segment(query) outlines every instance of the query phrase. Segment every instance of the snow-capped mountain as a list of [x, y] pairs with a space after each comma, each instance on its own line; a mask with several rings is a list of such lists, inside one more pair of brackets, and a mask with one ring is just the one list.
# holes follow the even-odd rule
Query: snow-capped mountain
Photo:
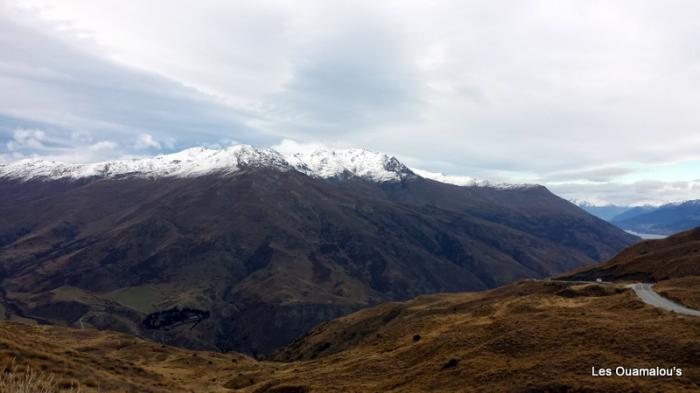
[[34, 158], [20, 160], [9, 164], [0, 165], [0, 178], [28, 180], [76, 179], [96, 177], [143, 177], [147, 178], [164, 177], [190, 177], [211, 174], [231, 174], [247, 167], [267, 167], [285, 171], [293, 169], [312, 177], [327, 179], [342, 179], [357, 177], [376, 182], [396, 182], [415, 175], [451, 185], [487, 187], [506, 189], [511, 188], [525, 188], [533, 186], [528, 184], [496, 184], [466, 176], [450, 176], [439, 173], [409, 168], [394, 157], [386, 154], [360, 149], [319, 150], [309, 153], [293, 153], [284, 155], [273, 149], [265, 148], [258, 148], [248, 145], [236, 145], [221, 149], [202, 147], [190, 148], [176, 153], [159, 155], [152, 157], [121, 160], [84, 164], [65, 163]]
[[0, 177], [23, 179], [75, 179], [93, 177], [117, 177], [122, 176], [145, 177], [186, 177], [214, 173], [227, 173], [234, 172], [244, 166], [270, 166], [282, 169], [291, 169], [290, 165], [281, 154], [271, 149], [260, 149], [245, 145], [238, 145], [223, 149], [212, 149], [204, 147], [191, 148], [173, 154], [159, 155], [154, 157], [83, 164], [71, 164], [39, 159], [25, 159], [0, 167]]
[[422, 177], [425, 178], [437, 181], [442, 183], [451, 184], [459, 186], [472, 186], [479, 185], [480, 181], [472, 177], [464, 176], [455, 176], [445, 175], [441, 173], [428, 171], [417, 169], [413, 169], [413, 172]]
[[85, 164], [73, 164], [37, 159], [26, 159], [0, 166], [0, 177], [28, 180], [33, 179], [74, 179], [94, 177], [118, 177], [122, 176], [143, 177], [188, 177], [216, 173], [233, 173], [245, 167], [269, 167], [281, 170], [295, 169], [312, 177], [328, 178], [357, 177], [379, 182], [398, 181], [414, 173], [394, 157], [361, 149], [321, 150], [310, 153], [298, 153], [285, 156], [272, 149], [258, 148], [247, 145], [236, 145], [223, 149], [214, 149], [203, 147], [190, 148], [180, 152], [152, 157]]
[[320, 150], [310, 153], [296, 153], [286, 158], [298, 170], [311, 176], [325, 178], [340, 178], [344, 176], [355, 176], [379, 182], [398, 181], [414, 173], [394, 157], [361, 149], [343, 149], [339, 150]]
[[[427, 293], [483, 290], [524, 278], [539, 278], [607, 259], [638, 239], [616, 227], [598, 220], [541, 187], [505, 189], [428, 173], [439, 181], [426, 180], [391, 156], [357, 149], [323, 150], [308, 154], [288, 154], [245, 146], [233, 146], [223, 149], [196, 148], [157, 157], [89, 164], [64, 164], [33, 159], [16, 162], [0, 168], [0, 257], [3, 283], [17, 316], [33, 316], [59, 324], [121, 330], [151, 338], [155, 333], [166, 343], [227, 351], [268, 354], [296, 339], [314, 326], [355, 309], [380, 302], [400, 300]], [[168, 311], [175, 305], [211, 312], [208, 321], [194, 328], [153, 331], [143, 324], [152, 312]], [[132, 298], [116, 301], [110, 294], [145, 286], [158, 288], [154, 308], [145, 310]], [[59, 298], [53, 295], [66, 286], [78, 289]], [[354, 176], [375, 181], [345, 181]], [[36, 299], [42, 303], [27, 303], [22, 299]]]
[[536, 184], [520, 183], [493, 183], [487, 180], [481, 180], [466, 176], [459, 176], [447, 175], [437, 172], [433, 172], [417, 169], [411, 169], [414, 173], [424, 178], [447, 184], [449, 184], [466, 187], [482, 187], [502, 189], [524, 189], [534, 187], [540, 186]]
[[607, 221], [611, 221], [614, 217], [631, 209], [633, 207], [627, 206], [620, 206], [597, 201], [593, 201], [573, 199], [569, 201], [591, 214]]
[[616, 225], [626, 230], [638, 233], [658, 235], [668, 235], [696, 227], [700, 225], [700, 200], [688, 200], [690, 201], [675, 202], [659, 206], [640, 206], [632, 208], [612, 218], [611, 222]]

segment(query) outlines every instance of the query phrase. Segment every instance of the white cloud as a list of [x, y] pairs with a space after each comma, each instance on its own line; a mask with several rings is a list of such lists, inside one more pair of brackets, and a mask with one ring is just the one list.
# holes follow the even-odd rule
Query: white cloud
[[147, 149], [152, 148], [160, 150], [162, 146], [161, 143], [155, 140], [152, 135], [146, 133], [142, 133], [137, 136], [136, 141], [134, 145], [136, 149]]
[[543, 174], [538, 181], [546, 183], [550, 182], [579, 180], [593, 182], [607, 182], [623, 176], [637, 172], [637, 169], [620, 166], [605, 166], [603, 167], [579, 169], [575, 170], [557, 171]]
[[9, 162], [28, 157], [40, 157], [50, 160], [65, 162], [93, 162], [113, 159], [125, 154], [117, 142], [107, 140], [103, 140], [93, 143], [91, 138], [82, 135], [78, 137], [74, 134], [66, 135], [60, 132], [37, 129], [17, 129], [12, 132], [12, 138], [5, 143], [8, 152], [0, 155], [0, 162]]
[[664, 181], [655, 180], [651, 181], [640, 181], [628, 183], [615, 182], [599, 183], [562, 183], [548, 186], [551, 190], [566, 199], [589, 202], [596, 205], [607, 205], [612, 204], [621, 206], [642, 205], [648, 204], [654, 205], [687, 200], [700, 199], [700, 180], [682, 181]]
[[299, 142], [294, 140], [288, 139], [284, 139], [278, 143], [270, 147], [285, 155], [290, 155], [296, 153], [312, 153], [319, 150], [325, 150], [329, 148], [328, 146], [322, 143], [316, 142]]
[[19, 160], [25, 158], [25, 156], [21, 153], [17, 152], [13, 152], [9, 154], [0, 154], [0, 164], [7, 163], [8, 163]]
[[70, 136], [72, 141], [75, 143], [80, 143], [84, 144], [92, 142], [93, 139], [91, 134], [89, 132], [83, 131], [72, 131]]
[[6, 143], [6, 146], [9, 151], [14, 151], [27, 148], [32, 149], [44, 149], [44, 145], [43, 143], [46, 138], [46, 133], [42, 130], [22, 129], [18, 129], [13, 132], [13, 139]]
[[93, 144], [87, 147], [91, 150], [94, 151], [110, 151], [115, 149], [118, 148], [118, 144], [114, 142], [110, 141], [100, 141], [98, 142]]
[[146, 130], [164, 148], [175, 148], [175, 140], [187, 146], [199, 139], [220, 139], [223, 135], [242, 138], [252, 143], [269, 143], [270, 138], [255, 132], [243, 123], [239, 111], [225, 104], [224, 100], [187, 87], [181, 82], [154, 72], [127, 66], [115, 61], [105, 47], [83, 34], [76, 35], [68, 22], [50, 22], [38, 18], [33, 9], [21, 11], [0, 0], [0, 77], [0, 139], [6, 139], [10, 130], [17, 128], [38, 128], [59, 133], [63, 143], [88, 143], [93, 140], [113, 139], [126, 146]]

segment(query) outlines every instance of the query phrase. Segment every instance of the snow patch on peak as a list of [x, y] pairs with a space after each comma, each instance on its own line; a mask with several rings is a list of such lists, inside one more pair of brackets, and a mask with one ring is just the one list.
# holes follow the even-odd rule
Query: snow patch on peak
[[424, 178], [434, 180], [439, 182], [444, 183], [460, 186], [473, 186], [478, 185], [479, 181], [474, 178], [466, 176], [455, 176], [445, 175], [441, 173], [428, 171], [417, 169], [412, 169], [416, 174]]
[[6, 164], [0, 164], [0, 178], [27, 180], [77, 179], [105, 177], [109, 178], [126, 177], [152, 178], [159, 177], [190, 177], [211, 174], [231, 174], [247, 167], [263, 167], [281, 170], [296, 170], [309, 176], [326, 179], [335, 179], [360, 178], [375, 182], [395, 182], [417, 176], [459, 186], [473, 186], [506, 189], [518, 189], [536, 186], [524, 184], [495, 184], [465, 176], [450, 176], [439, 173], [420, 170], [412, 170], [390, 155], [362, 149], [339, 149], [335, 150], [323, 149], [313, 151], [282, 154], [271, 148], [258, 148], [248, 145], [235, 145], [226, 148], [218, 149], [203, 147], [190, 148], [176, 153], [159, 155], [154, 157], [127, 159], [85, 164], [76, 164], [51, 161], [35, 158], [25, 159]]
[[289, 165], [282, 155], [271, 149], [258, 149], [248, 145], [237, 145], [222, 149], [212, 149], [204, 147], [191, 148], [172, 154], [159, 155], [151, 158], [141, 158], [126, 160], [120, 160], [87, 164], [73, 164], [37, 159], [25, 159], [0, 167], [0, 177], [12, 178], [28, 180], [33, 179], [76, 179], [94, 177], [117, 177], [121, 176], [146, 177], [185, 177], [202, 175], [212, 173], [232, 173], [244, 167], [252, 166], [256, 167], [269, 166], [284, 169], [290, 169]]
[[272, 149], [258, 148], [248, 145], [236, 145], [221, 149], [215, 149], [204, 147], [194, 147], [176, 153], [159, 155], [154, 157], [119, 160], [86, 164], [75, 164], [35, 159], [26, 159], [0, 166], [0, 178], [9, 178], [26, 180], [75, 179], [95, 177], [186, 177], [217, 173], [233, 173], [245, 167], [268, 167], [284, 170], [297, 170], [307, 175], [326, 179], [335, 178], [357, 177], [376, 182], [398, 181], [412, 175], [411, 171], [394, 157], [361, 149], [321, 150], [308, 153], [299, 153], [284, 155]]
[[695, 199], [697, 200], [686, 200], [673, 202], [663, 205], [659, 206], [661, 207], [665, 207], [674, 206], [674, 207], [681, 206], [687, 207], [692, 206], [696, 206], [700, 205], [700, 199]]
[[457, 176], [447, 175], [437, 172], [433, 172], [417, 169], [411, 169], [414, 173], [424, 178], [443, 183], [467, 187], [484, 187], [502, 189], [522, 189], [540, 187], [536, 184], [521, 184], [499, 183], [492, 183], [486, 180], [481, 180], [466, 176]]
[[619, 207], [606, 201], [593, 198], [585, 199], [572, 198], [568, 201], [582, 208], [591, 207], [597, 208], [598, 207]]
[[299, 171], [308, 175], [328, 179], [334, 178], [357, 177], [377, 182], [398, 181], [414, 174], [413, 172], [394, 157], [362, 149], [340, 149], [338, 150], [319, 150], [309, 153], [296, 153], [287, 156], [288, 161]]

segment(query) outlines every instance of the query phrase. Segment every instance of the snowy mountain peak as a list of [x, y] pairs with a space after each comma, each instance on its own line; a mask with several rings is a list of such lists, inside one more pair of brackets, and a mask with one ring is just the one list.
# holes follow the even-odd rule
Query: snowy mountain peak
[[424, 178], [434, 180], [443, 183], [451, 184], [461, 186], [474, 186], [479, 185], [479, 181], [471, 177], [463, 176], [455, 176], [445, 175], [441, 173], [437, 172], [433, 172], [422, 170], [416, 169], [412, 169], [415, 173]]
[[292, 169], [283, 156], [271, 149], [260, 149], [247, 145], [237, 145], [222, 149], [212, 149], [204, 147], [191, 148], [176, 153], [152, 157], [85, 164], [73, 164], [37, 159], [25, 159], [0, 167], [0, 177], [23, 179], [74, 179], [94, 177], [118, 177], [122, 176], [145, 177], [186, 177], [214, 173], [233, 173], [241, 168], [253, 166], [257, 167], [268, 166], [285, 170]]
[[526, 189], [540, 187], [538, 184], [518, 183], [513, 184], [507, 183], [493, 183], [486, 180], [481, 180], [465, 176], [457, 176], [447, 175], [437, 172], [432, 172], [413, 168], [412, 171], [416, 174], [424, 178], [443, 183], [467, 187], [479, 187], [503, 189]]
[[298, 170], [311, 176], [319, 177], [327, 179], [334, 178], [359, 177], [377, 182], [398, 181], [412, 175], [412, 171], [394, 157], [362, 149], [343, 149], [339, 150], [320, 150], [309, 153], [298, 153], [288, 156], [288, 160]]
[[695, 199], [697, 200], [690, 200], [680, 201], [669, 203], [665, 205], [659, 206], [661, 207], [674, 206], [682, 206], [687, 207], [696, 206], [700, 206], [700, 199]]
[[140, 177], [144, 178], [167, 177], [189, 177], [210, 174], [231, 174], [245, 168], [254, 167], [274, 168], [282, 171], [296, 170], [309, 176], [326, 179], [344, 179], [356, 177], [375, 182], [394, 182], [417, 176], [453, 185], [501, 188], [524, 188], [532, 185], [493, 184], [469, 177], [451, 176], [409, 168], [392, 156], [363, 149], [318, 150], [310, 153], [292, 153], [284, 155], [270, 148], [258, 148], [248, 145], [235, 145], [221, 149], [203, 147], [194, 147], [176, 153], [159, 155], [154, 157], [129, 159], [85, 164], [64, 163], [34, 158], [21, 160], [0, 166], [0, 178], [27, 180], [40, 180], [94, 178]]
[[376, 182], [397, 181], [414, 174], [394, 157], [361, 149], [321, 150], [311, 153], [298, 153], [285, 156], [272, 149], [258, 148], [248, 145], [236, 145], [221, 149], [215, 149], [204, 147], [194, 147], [175, 153], [146, 158], [141, 158], [84, 164], [75, 164], [35, 159], [26, 159], [0, 166], [0, 177], [26, 180], [35, 179], [75, 179], [95, 177], [186, 177], [217, 173], [233, 173], [245, 167], [270, 167], [282, 170], [295, 169], [310, 176], [324, 178], [337, 178], [358, 177]]

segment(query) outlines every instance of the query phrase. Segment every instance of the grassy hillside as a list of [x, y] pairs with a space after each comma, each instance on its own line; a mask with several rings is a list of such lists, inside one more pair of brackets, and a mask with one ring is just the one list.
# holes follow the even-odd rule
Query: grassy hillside
[[628, 248], [607, 262], [582, 268], [572, 273], [560, 276], [567, 279], [592, 280], [600, 278], [611, 281], [635, 281], [656, 282], [664, 280], [694, 276], [700, 276], [700, 227], [664, 239], [643, 241]]
[[[190, 351], [164, 346], [115, 333], [54, 327], [35, 327], [7, 322], [0, 324], [0, 358], [43, 370], [69, 382], [77, 382], [88, 390], [100, 386], [103, 391], [123, 391], [138, 385], [138, 391], [199, 391], [286, 392], [355, 392], [484, 391], [529, 392], [689, 391], [700, 389], [700, 320], [664, 312], [643, 304], [628, 290], [623, 287], [525, 281], [487, 292], [422, 296], [405, 303], [389, 303], [355, 313], [319, 326], [278, 354], [278, 361], [257, 361], [241, 355]], [[682, 367], [684, 376], [669, 378], [591, 377], [591, 367], [618, 367]]]

